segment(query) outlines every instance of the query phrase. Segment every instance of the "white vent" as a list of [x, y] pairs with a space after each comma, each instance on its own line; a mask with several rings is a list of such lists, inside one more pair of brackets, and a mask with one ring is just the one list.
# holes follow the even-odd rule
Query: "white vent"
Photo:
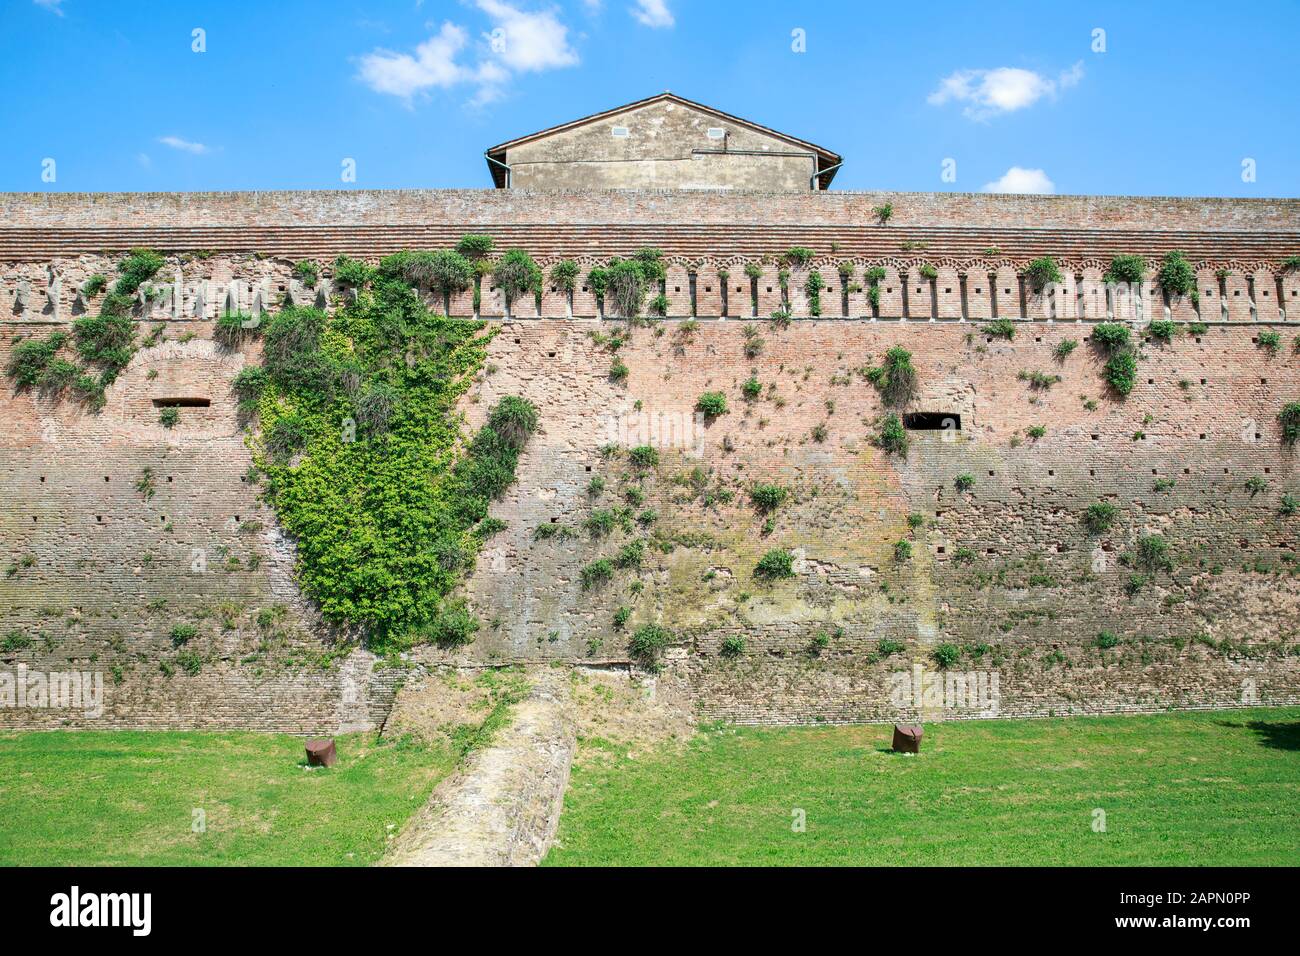
[[629, 137], [629, 129], [624, 126], [614, 126], [611, 131], [614, 138], [625, 138]]
[[722, 128], [709, 128], [707, 132], [707, 137], [712, 140], [720, 140], [725, 138], [727, 132]]

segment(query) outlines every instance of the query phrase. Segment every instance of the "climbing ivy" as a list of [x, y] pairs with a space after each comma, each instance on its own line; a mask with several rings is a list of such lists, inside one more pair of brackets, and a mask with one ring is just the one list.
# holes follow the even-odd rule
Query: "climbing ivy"
[[[58, 331], [43, 339], [24, 342], [14, 349], [7, 371], [19, 388], [39, 387], [46, 395], [58, 396], [67, 389], [97, 412], [104, 404], [104, 389], [113, 382], [130, 361], [136, 350], [134, 324], [131, 316], [132, 298], [140, 288], [160, 270], [164, 262], [160, 255], [148, 249], [134, 249], [118, 266], [120, 277], [105, 297], [98, 315], [79, 318], [73, 323], [71, 343], [84, 366], [57, 356], [70, 337]], [[95, 291], [102, 290], [106, 281], [104, 276], [92, 276]]]
[[489, 502], [511, 485], [519, 452], [537, 424], [536, 410], [525, 399], [503, 398], [490, 412], [487, 424], [465, 445], [456, 404], [483, 363], [492, 332], [482, 322], [436, 315], [424, 307], [411, 285], [399, 278], [373, 273], [353, 301], [331, 317], [315, 309], [288, 307], [267, 321], [262, 372], [241, 375], [236, 388], [245, 403], [255, 403], [261, 428], [250, 439], [281, 525], [298, 543], [298, 580], [329, 620], [362, 627], [372, 648], [394, 651], [428, 639], [447, 646], [469, 641], [478, 625], [463, 603], [450, 597], [462, 574], [473, 564]]
[[804, 288], [809, 307], [809, 314], [814, 317], [821, 316], [821, 293], [825, 287], [825, 283], [819, 271], [813, 269], [807, 276]]

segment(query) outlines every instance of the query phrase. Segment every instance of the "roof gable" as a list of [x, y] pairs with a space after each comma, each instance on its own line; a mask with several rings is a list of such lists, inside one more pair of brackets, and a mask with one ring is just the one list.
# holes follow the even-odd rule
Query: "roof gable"
[[842, 160], [841, 156], [815, 144], [665, 91], [654, 96], [583, 117], [510, 140], [489, 148], [484, 153], [497, 188], [504, 188], [506, 171], [504, 167], [505, 155], [508, 149], [594, 124], [659, 103], [672, 103], [702, 114], [708, 115], [815, 154], [822, 189], [826, 188]]

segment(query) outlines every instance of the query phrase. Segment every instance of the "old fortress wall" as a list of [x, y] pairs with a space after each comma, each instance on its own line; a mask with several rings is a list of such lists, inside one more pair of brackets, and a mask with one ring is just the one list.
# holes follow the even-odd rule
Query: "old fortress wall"
[[[251, 463], [229, 384], [255, 355], [215, 344], [212, 324], [227, 307], [254, 312], [318, 297], [292, 276], [294, 260], [316, 259], [328, 284], [333, 257], [448, 247], [469, 231], [530, 251], [542, 267], [569, 257], [588, 267], [651, 245], [665, 253], [668, 319], [628, 332], [623, 380], [610, 377], [612, 322], [581, 283], [572, 298], [546, 284], [539, 317], [531, 301], [505, 306], [485, 279], [481, 315], [501, 328], [464, 406], [470, 426], [503, 394], [532, 398], [543, 425], [520, 461], [517, 483], [492, 512], [509, 524], [482, 555], [465, 589], [485, 626], [465, 651], [418, 650], [423, 666], [560, 659], [624, 667], [630, 630], [653, 621], [674, 631], [657, 689], [689, 698], [703, 715], [759, 722], [895, 718], [891, 675], [931, 663], [940, 644], [962, 649], [961, 671], [997, 671], [1004, 716], [1300, 702], [1295, 526], [1282, 497], [1300, 494], [1293, 451], [1281, 439], [1278, 410], [1300, 397], [1300, 273], [1282, 266], [1300, 251], [1300, 203], [1289, 201], [850, 193], [778, 194], [648, 191], [530, 193], [516, 190], [142, 195], [0, 195], [0, 364], [23, 338], [48, 334], [98, 306], [78, 290], [93, 273], [113, 274], [122, 250], [147, 245], [167, 256], [155, 297], [136, 306], [139, 340], [161, 327], [111, 387], [100, 413], [5, 385], [0, 402], [0, 667], [105, 672], [109, 727], [248, 727], [308, 732], [381, 723], [403, 673], [356, 649], [343, 654], [293, 583], [293, 548], [245, 476]], [[908, 456], [887, 455], [870, 442], [885, 406], [861, 373], [895, 344], [912, 351], [920, 390], [906, 410], [960, 418], [960, 430], [914, 431]], [[1141, 329], [1166, 311], [1181, 327], [1170, 342], [1143, 341], [1135, 389], [1124, 399], [1107, 393], [1089, 330], [1112, 313]], [[654, 526], [595, 539], [579, 529], [594, 510], [622, 506], [631, 487], [658, 516]], [[1199, 302], [1165, 302], [1150, 281], [1162, 255], [1181, 250], [1197, 270]], [[1102, 276], [1114, 255], [1144, 255], [1149, 279], [1139, 309], [1108, 296]], [[1133, 592], [1122, 556], [1151, 533], [1167, 540], [1174, 566]], [[583, 589], [580, 569], [638, 539], [647, 545], [640, 571], [620, 570], [606, 586]], [[657, 423], [677, 431], [646, 476], [602, 446], [639, 444]], [[784, 329], [765, 321], [782, 304], [777, 256], [796, 245], [816, 253], [788, 282], [794, 320]], [[0, 727], [91, 725], [74, 713], [0, 708]], [[1045, 296], [1024, 285], [1023, 266], [1041, 255], [1054, 256], [1065, 281]], [[796, 576], [774, 584], [754, 579], [756, 561], [773, 547], [795, 553]], [[748, 500], [749, 488], [770, 480], [791, 492], [767, 528]], [[176, 624], [194, 625], [198, 672], [174, 666]], [[1099, 535], [1082, 526], [1081, 511], [1101, 500], [1119, 508], [1115, 525]], [[803, 280], [815, 268], [826, 278], [819, 319], [809, 318]], [[693, 406], [707, 390], [726, 394], [728, 414], [700, 422]], [[186, 414], [173, 430], [160, 427], [157, 407], [180, 400]], [[884, 267], [878, 308], [867, 300], [863, 271]], [[987, 335], [981, 319], [1018, 319], [1012, 339]], [[578, 533], [537, 538], [536, 527], [554, 522]], [[468, 293], [452, 299], [452, 315], [473, 313]], [[764, 390], [748, 401], [740, 386], [753, 376]], [[873, 210], [888, 201], [895, 217], [879, 226]], [[743, 639], [743, 653], [722, 654], [727, 638]], [[1063, 360], [1055, 352], [1065, 338], [1080, 344]], [[910, 560], [895, 559], [897, 541], [912, 543]]]

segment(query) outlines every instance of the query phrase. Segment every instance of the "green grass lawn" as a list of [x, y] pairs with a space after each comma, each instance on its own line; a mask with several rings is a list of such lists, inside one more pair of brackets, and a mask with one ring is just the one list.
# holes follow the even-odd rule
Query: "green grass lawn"
[[[339, 763], [331, 769], [306, 769], [302, 738], [249, 733], [58, 732], [0, 733], [0, 865], [365, 865], [382, 855], [388, 833], [396, 832], [455, 763], [450, 749], [430, 747], [407, 740], [379, 742], [372, 734], [338, 736]], [[206, 814], [206, 832], [193, 832], [194, 810]]]
[[[890, 726], [776, 729], [712, 727], [681, 751], [592, 759], [602, 741], [583, 742], [586, 754], [574, 769], [556, 842], [545, 862], [549, 865], [979, 865], [1296, 865], [1300, 856], [1300, 707], [1167, 715], [941, 723], [927, 725], [922, 753], [914, 757], [889, 754]], [[806, 833], [791, 832], [795, 809], [806, 811]], [[1094, 809], [1105, 811], [1105, 832], [1093, 832]]]

